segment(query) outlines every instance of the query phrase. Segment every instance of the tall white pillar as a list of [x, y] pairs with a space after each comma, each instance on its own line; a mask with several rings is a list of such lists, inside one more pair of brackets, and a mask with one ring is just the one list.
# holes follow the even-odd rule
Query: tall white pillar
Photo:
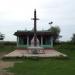
[[29, 36], [27, 36], [27, 47], [29, 44]]
[[53, 47], [53, 38], [52, 36], [50, 40], [51, 42], [51, 47]]
[[19, 36], [17, 36], [17, 48], [19, 45]]
[[43, 45], [43, 37], [41, 35], [41, 45]]

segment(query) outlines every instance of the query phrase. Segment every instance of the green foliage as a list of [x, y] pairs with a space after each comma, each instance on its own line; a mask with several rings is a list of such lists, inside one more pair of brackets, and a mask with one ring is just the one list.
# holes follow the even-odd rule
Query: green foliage
[[14, 46], [0, 46], [0, 52], [4, 52], [11, 51], [15, 50], [17, 48]]
[[5, 35], [0, 32], [0, 40], [3, 40], [5, 36], [3, 36]]
[[16, 49], [16, 43], [14, 42], [0, 42], [0, 52], [4, 52], [11, 51]]
[[74, 42], [75, 42], [75, 35], [74, 33], [71, 41]]
[[60, 33], [60, 28], [57, 26], [53, 27], [55, 26], [51, 26], [51, 28], [47, 30], [53, 33], [58, 34]]
[[58, 43], [54, 45], [55, 47], [55, 49], [63, 51], [65, 50], [65, 52], [70, 51], [75, 51], [75, 43], [68, 42], [64, 42], [62, 43]]
[[64, 43], [57, 44], [55, 45], [55, 49], [59, 51], [68, 55], [69, 57], [70, 58], [75, 60], [75, 43], [69, 42], [62, 42]]
[[14, 66], [14, 68], [9, 68], [8, 70], [15, 73], [15, 75], [72, 75], [73, 74], [74, 75], [75, 74], [74, 70], [75, 72], [75, 61], [66, 60], [62, 60], [50, 59], [43, 59], [41, 60], [36, 60], [38, 61], [30, 60], [26, 60], [21, 63], [16, 63]]
[[54, 42], [59, 38], [60, 30], [61, 29], [57, 26], [53, 27], [55, 26], [51, 26], [51, 28], [47, 30], [54, 34], [53, 38]]
[[11, 42], [7, 41], [4, 41], [0, 42], [0, 47], [1, 45], [6, 46], [12, 46], [10, 45], [15, 46], [16, 46], [16, 42]]

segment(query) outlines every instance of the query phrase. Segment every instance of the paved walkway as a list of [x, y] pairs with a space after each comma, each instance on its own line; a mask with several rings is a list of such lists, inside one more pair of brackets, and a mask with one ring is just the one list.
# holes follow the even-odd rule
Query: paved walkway
[[16, 50], [4, 56], [5, 57], [23, 57], [23, 56], [27, 57], [31, 57], [35, 56], [40, 57], [60, 57], [61, 56], [65, 57], [68, 56], [55, 50], [51, 50], [50, 48], [50, 50], [48, 49], [46, 50], [40, 50], [38, 54], [32, 54], [32, 51], [30, 50]]

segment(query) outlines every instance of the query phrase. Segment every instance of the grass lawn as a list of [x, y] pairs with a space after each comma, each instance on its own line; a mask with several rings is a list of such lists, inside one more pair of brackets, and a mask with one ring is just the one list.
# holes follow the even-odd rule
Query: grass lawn
[[43, 59], [45, 60], [40, 60], [36, 61], [32, 60], [26, 60], [21, 63], [16, 63], [13, 68], [12, 68], [7, 69], [11, 72], [17, 73], [15, 74], [18, 75], [75, 75], [75, 60], [62, 60], [48, 59]]
[[10, 52], [16, 49], [16, 47], [14, 46], [10, 46], [12, 45], [6, 46], [0, 45], [0, 52]]
[[69, 57], [69, 59], [49, 59], [51, 58], [45, 59], [34, 60], [30, 59], [24, 59], [23, 62], [19, 63], [15, 63], [14, 67], [11, 67], [7, 69], [9, 71], [15, 73], [15, 75], [75, 75], [75, 45], [69, 45], [65, 44], [63, 45], [56, 45], [55, 48], [56, 49], [59, 51], [64, 53], [68, 55]]

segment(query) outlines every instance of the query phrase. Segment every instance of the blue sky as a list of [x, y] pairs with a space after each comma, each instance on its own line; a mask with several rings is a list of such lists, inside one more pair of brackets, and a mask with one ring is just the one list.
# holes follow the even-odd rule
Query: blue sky
[[31, 30], [33, 27], [33, 21], [30, 19], [33, 18], [34, 9], [36, 8], [37, 12], [37, 17], [40, 19], [37, 24], [37, 29], [38, 29], [42, 30], [41, 29], [45, 30], [49, 28], [50, 27], [48, 23], [51, 21], [53, 21], [53, 26], [55, 26], [55, 25], [60, 27], [61, 31], [60, 35], [62, 35], [62, 38], [59, 40], [67, 41], [71, 39], [73, 33], [75, 33], [75, 1], [73, 0], [0, 0], [0, 32], [4, 34], [5, 34], [5, 41], [16, 41], [16, 37], [13, 35], [15, 31], [16, 32], [18, 30], [26, 30], [24, 29]]

